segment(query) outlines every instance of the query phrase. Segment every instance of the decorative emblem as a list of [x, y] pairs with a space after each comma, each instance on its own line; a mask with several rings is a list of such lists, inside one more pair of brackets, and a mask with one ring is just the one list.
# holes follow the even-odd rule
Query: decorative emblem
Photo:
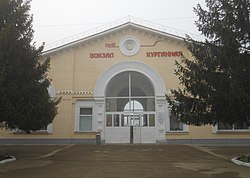
[[161, 113], [159, 113], [158, 118], [158, 122], [161, 124], [165, 123], [164, 122], [164, 115], [161, 111]]
[[120, 42], [119, 46], [120, 50], [123, 54], [127, 56], [131, 56], [135, 55], [139, 52], [140, 48], [140, 43], [138, 39], [136, 37], [132, 36], [125, 36]]

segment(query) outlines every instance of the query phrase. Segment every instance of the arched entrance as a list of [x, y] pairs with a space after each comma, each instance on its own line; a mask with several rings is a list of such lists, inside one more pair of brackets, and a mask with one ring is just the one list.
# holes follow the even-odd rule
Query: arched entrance
[[155, 142], [156, 138], [155, 133], [155, 94], [153, 86], [151, 82], [147, 77], [142, 74], [138, 72], [132, 71], [127, 71], [118, 74], [111, 79], [106, 88], [105, 103], [106, 103], [105, 118], [105, 138], [106, 142], [111, 143], [150, 143]]
[[143, 63], [134, 61], [126, 61], [117, 64], [107, 69], [97, 82], [94, 92], [94, 96], [96, 103], [96, 112], [94, 115], [97, 125], [97, 129], [101, 134], [102, 139], [106, 143], [153, 143], [165, 141], [166, 121], [168, 118], [167, 105], [165, 97], [166, 91], [165, 85], [159, 74], [149, 66]]

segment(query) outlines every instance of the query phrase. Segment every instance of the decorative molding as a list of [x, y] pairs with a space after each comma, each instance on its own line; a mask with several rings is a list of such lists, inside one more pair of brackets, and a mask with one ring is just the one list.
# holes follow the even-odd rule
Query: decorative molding
[[150, 66], [144, 63], [136, 61], [125, 61], [114, 65], [107, 69], [101, 76], [96, 83], [96, 85], [94, 91], [94, 95], [95, 99], [101, 98], [104, 99], [105, 93], [105, 89], [108, 84], [108, 83], [113, 77], [122, 72], [129, 71], [135, 71], [141, 73], [147, 77], [149, 78], [153, 85], [155, 90], [155, 94], [157, 98], [157, 103], [159, 99], [165, 101], [165, 93], [167, 92], [164, 81], [158, 72]]
[[57, 91], [56, 94], [71, 95], [93, 95], [93, 92], [89, 91], [79, 91], [65, 90], [60, 90], [62, 91]]
[[163, 133], [165, 131], [164, 128], [160, 128], [159, 131], [161, 133]]
[[102, 132], [103, 130], [104, 129], [100, 127], [96, 130], [99, 132]]
[[101, 120], [96, 121], [100, 124], [102, 124], [104, 122]]
[[136, 37], [132, 36], [125, 36], [120, 42], [119, 46], [121, 53], [125, 55], [126, 56], [131, 56], [135, 55], [139, 52], [140, 48], [140, 43], [138, 39]]
[[97, 104], [98, 107], [101, 108], [103, 107], [103, 104]]
[[158, 112], [158, 122], [161, 124], [165, 123], [164, 122], [164, 113], [160, 112], [159, 114]]

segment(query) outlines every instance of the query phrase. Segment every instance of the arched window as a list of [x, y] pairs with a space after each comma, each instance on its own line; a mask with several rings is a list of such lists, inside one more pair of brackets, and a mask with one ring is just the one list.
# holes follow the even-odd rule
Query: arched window
[[133, 112], [143, 112], [143, 107], [141, 103], [135, 100], [132, 100], [126, 104], [124, 108], [124, 112], [130, 112], [131, 109], [132, 111]]
[[[126, 105], [129, 103], [134, 104], [130, 101], [135, 101], [141, 104], [144, 111], [155, 111], [155, 97], [154, 90], [153, 86], [151, 82], [147, 77], [142, 74], [138, 72], [131, 71], [129, 72], [124, 72], [117, 75], [110, 81], [106, 89], [106, 112], [123, 112]], [[130, 112], [133, 112], [132, 108], [130, 108]]]
[[148, 127], [149, 126], [155, 126], [155, 113], [154, 115], [155, 109], [155, 94], [153, 86], [150, 80], [144, 75], [138, 72], [132, 71], [126, 71], [128, 72], [123, 72], [117, 75], [111, 79], [107, 86], [106, 91], [106, 127], [124, 127], [135, 124]]

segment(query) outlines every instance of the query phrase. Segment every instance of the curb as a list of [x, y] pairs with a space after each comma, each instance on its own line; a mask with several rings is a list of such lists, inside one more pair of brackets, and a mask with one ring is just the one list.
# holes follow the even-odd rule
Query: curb
[[250, 163], [243, 162], [239, 160], [236, 159], [239, 157], [234, 157], [236, 158], [232, 158], [231, 161], [236, 164], [241, 166], [245, 166], [250, 167]]
[[2, 165], [6, 163], [15, 161], [17, 159], [13, 156], [10, 156], [11, 158], [0, 161], [0, 165]]

